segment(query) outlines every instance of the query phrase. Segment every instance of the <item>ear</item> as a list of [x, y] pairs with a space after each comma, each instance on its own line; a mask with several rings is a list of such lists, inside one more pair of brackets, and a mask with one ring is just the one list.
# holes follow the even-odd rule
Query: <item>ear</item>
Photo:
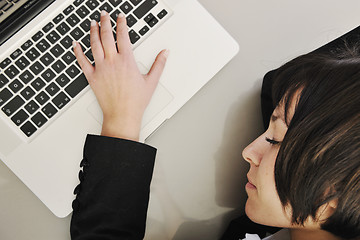
[[330, 217], [331, 217], [334, 212], [335, 212], [338, 205], [338, 199], [334, 199], [330, 201], [322, 206], [319, 210], [319, 215], [318, 217], [320, 221], [325, 221]]

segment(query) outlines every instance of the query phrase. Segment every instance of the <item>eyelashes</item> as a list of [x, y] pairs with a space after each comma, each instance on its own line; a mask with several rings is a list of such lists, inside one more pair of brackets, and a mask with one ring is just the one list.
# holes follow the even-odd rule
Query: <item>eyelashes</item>
[[271, 139], [266, 137], [266, 139], [265, 137], [266, 141], [272, 145], [280, 145], [281, 142], [277, 141], [273, 139]]

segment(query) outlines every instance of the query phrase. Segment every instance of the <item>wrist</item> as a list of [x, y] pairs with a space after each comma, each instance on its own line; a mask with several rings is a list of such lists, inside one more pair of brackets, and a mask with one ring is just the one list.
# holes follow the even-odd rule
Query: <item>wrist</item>
[[139, 138], [141, 126], [141, 119], [121, 118], [112, 118], [106, 117], [104, 116], [101, 135], [104, 136], [113, 137], [131, 140], [135, 141], [139, 141]]

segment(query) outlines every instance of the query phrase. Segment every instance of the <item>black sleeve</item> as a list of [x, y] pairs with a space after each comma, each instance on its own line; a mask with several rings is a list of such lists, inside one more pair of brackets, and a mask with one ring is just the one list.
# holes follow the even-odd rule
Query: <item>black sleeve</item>
[[75, 190], [76, 198], [73, 203], [73, 212], [70, 229], [71, 237], [74, 240], [85, 240], [95, 239], [110, 240], [115, 239], [119, 240], [124, 239], [143, 239], [145, 231], [145, 226], [149, 197], [149, 190], [153, 169], [156, 152], [156, 149], [144, 144], [127, 140], [113, 138], [100, 136], [88, 135], [84, 147], [84, 158], [80, 166], [84, 168], [79, 174], [80, 183]]

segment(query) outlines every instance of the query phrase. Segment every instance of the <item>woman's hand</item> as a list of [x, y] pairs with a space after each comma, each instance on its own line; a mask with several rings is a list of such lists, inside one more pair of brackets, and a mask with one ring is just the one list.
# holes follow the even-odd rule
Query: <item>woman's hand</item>
[[117, 20], [117, 49], [114, 40], [109, 14], [102, 10], [101, 17], [101, 29], [99, 34], [99, 26], [94, 20], [91, 22], [90, 37], [91, 47], [96, 66], [92, 66], [84, 54], [80, 45], [74, 41], [73, 44], [76, 57], [96, 97], [103, 112], [103, 118], [102, 135], [106, 136], [122, 138], [138, 141], [143, 114], [152, 96], [157, 85], [165, 65], [168, 54], [168, 50], [164, 50], [160, 52], [148, 74], [144, 75], [140, 73], [134, 58], [128, 33], [125, 16], [121, 13]]

